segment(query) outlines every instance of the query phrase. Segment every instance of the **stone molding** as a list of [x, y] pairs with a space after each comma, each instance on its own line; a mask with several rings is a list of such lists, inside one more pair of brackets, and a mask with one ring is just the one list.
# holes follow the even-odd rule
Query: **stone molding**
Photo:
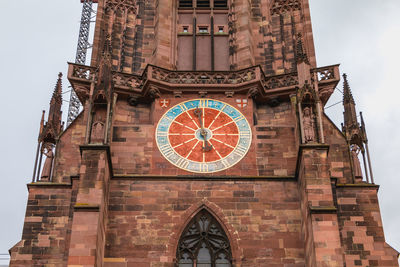
[[73, 208], [75, 212], [83, 211], [88, 212], [99, 212], [100, 210], [100, 206], [98, 205], [92, 205], [84, 203], [76, 203]]
[[[178, 90], [183, 93], [191, 93], [201, 91], [207, 91], [207, 93], [224, 93], [228, 90], [234, 93], [242, 93], [248, 95], [249, 91], [256, 89], [257, 93], [255, 99], [257, 101], [265, 101], [273, 97], [284, 96], [289, 97], [290, 94], [294, 93], [299, 85], [297, 72], [270, 76], [266, 76], [259, 65], [235, 71], [179, 71], [167, 69], [148, 64], [141, 75], [112, 71], [112, 79], [115, 92], [135, 96], [142, 101], [149, 102], [152, 98], [151, 89], [157, 88], [160, 93], [172, 93]], [[68, 78], [77, 95], [82, 103], [85, 103], [90, 91], [90, 85], [97, 82], [98, 70], [94, 67], [71, 63], [69, 63]], [[333, 65], [310, 70], [310, 75], [318, 77], [318, 85], [320, 97], [323, 103], [326, 103], [340, 79], [339, 70], [339, 65]]]
[[115, 175], [111, 178], [114, 180], [156, 180], [160, 179], [165, 180], [194, 180], [219, 181], [230, 181], [235, 180], [256, 181], [260, 180], [267, 181], [296, 181], [296, 176], [229, 176], [231, 175], [223, 176], [207, 176], [185, 175], [145, 175], [139, 174], [137, 175]]

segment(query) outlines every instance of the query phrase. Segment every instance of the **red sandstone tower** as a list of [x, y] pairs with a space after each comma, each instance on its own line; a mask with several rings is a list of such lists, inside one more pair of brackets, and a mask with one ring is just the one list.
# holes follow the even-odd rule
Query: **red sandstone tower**
[[84, 107], [82, 112], [65, 130], [61, 121], [61, 73], [53, 93], [47, 123], [42, 116], [35, 167], [32, 182], [28, 184], [29, 196], [22, 239], [11, 250], [11, 266], [40, 266], [169, 267], [288, 266], [397, 266], [398, 253], [385, 242], [377, 197], [378, 185], [374, 184], [364, 121], [357, 121], [355, 104], [346, 75], [343, 89], [344, 121], [342, 129], [338, 129], [324, 113], [324, 107], [340, 79], [339, 66], [316, 67], [308, 0], [146, 0], [99, 0], [91, 66], [69, 63], [68, 79]]

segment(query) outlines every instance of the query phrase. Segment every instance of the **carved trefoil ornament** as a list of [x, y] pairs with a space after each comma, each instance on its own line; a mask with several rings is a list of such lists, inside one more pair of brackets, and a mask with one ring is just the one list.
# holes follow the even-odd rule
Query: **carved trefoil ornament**
[[277, 15], [282, 14], [286, 12], [291, 12], [299, 10], [301, 10], [301, 4], [299, 0], [274, 0], [271, 6], [271, 15]]
[[134, 0], [108, 0], [107, 2], [106, 0], [105, 9], [107, 11], [116, 11], [132, 13], [136, 13], [136, 1]]

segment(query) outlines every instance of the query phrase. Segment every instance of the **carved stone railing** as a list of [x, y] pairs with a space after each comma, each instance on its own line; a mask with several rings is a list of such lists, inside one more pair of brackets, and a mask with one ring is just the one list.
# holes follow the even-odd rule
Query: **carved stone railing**
[[318, 86], [319, 94], [321, 101], [325, 104], [328, 100], [330, 96], [333, 92], [336, 86], [340, 79], [339, 66], [340, 65], [334, 65], [330, 66], [322, 67], [311, 70], [312, 74], [315, 78], [316, 75], [318, 82]]
[[77, 64], [71, 63], [67, 63], [69, 64], [68, 73], [68, 78], [73, 88], [81, 103], [85, 103], [85, 101], [89, 95], [90, 91], [90, 86], [92, 81], [96, 79], [96, 68], [88, 66]]
[[96, 68], [89, 66], [81, 65], [79, 64], [69, 63], [68, 78], [68, 79], [72, 79], [77, 81], [90, 82], [93, 76], [90, 75], [92, 74], [94, 75], [96, 71]]
[[317, 68], [312, 70], [311, 72], [317, 74], [318, 82], [328, 82], [335, 81], [340, 79], [338, 65], [331, 65], [333, 66], [329, 66]]
[[298, 83], [298, 78], [297, 73], [288, 73], [290, 74], [286, 74], [274, 76], [265, 77], [263, 81], [263, 86], [264, 84], [265, 89], [269, 90], [273, 89], [290, 87], [292, 86], [296, 86]]
[[152, 69], [151, 74], [151, 79], [173, 84], [228, 84], [232, 85], [255, 81], [257, 77], [256, 73], [259, 72], [259, 67], [254, 67], [236, 71], [174, 71], [168, 70], [154, 66], [151, 66]]
[[112, 72], [114, 85], [117, 88], [128, 90], [132, 90], [139, 89], [142, 87], [143, 81], [142, 77], [134, 74], [128, 74], [116, 72]]
[[[141, 75], [116, 72], [112, 71], [114, 88], [118, 90], [134, 92], [141, 94], [146, 94], [146, 88], [152, 83], [157, 83], [164, 88], [171, 88], [165, 90], [172, 90], [178, 87], [185, 87], [189, 85], [203, 85], [207, 87], [220, 88], [232, 86], [242, 87], [242, 85], [247, 86], [259, 86], [260, 93], [266, 98], [269, 91], [284, 93], [293, 90], [298, 84], [298, 76], [296, 72], [272, 76], [265, 76], [260, 66], [256, 66], [236, 71], [179, 71], [169, 70], [152, 65], [148, 65]], [[312, 77], [317, 77], [320, 93], [324, 102], [328, 99], [334, 88], [340, 79], [339, 69], [338, 65], [316, 68], [311, 70]], [[75, 90], [85, 90], [89, 93], [91, 81], [96, 80], [97, 73], [97, 69], [93, 67], [69, 63], [68, 78]]]

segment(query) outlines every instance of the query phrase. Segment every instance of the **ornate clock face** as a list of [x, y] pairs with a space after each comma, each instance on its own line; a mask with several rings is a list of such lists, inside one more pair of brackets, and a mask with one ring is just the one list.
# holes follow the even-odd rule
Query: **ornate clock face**
[[251, 142], [251, 130], [249, 124], [243, 114], [232, 106], [219, 100], [207, 99], [195, 99], [178, 104], [171, 108], [163, 115], [158, 124], [156, 130], [156, 139], [158, 148], [164, 157], [171, 163], [180, 168], [191, 172], [202, 173], [210, 173], [224, 170], [238, 163], [246, 154], [249, 149]]

